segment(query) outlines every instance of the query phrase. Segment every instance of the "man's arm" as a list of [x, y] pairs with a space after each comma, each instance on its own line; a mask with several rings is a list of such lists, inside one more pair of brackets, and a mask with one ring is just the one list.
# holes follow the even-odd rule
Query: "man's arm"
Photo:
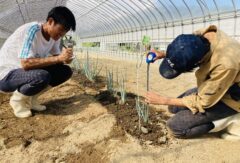
[[59, 56], [50, 56], [52, 57], [42, 58], [35, 58], [21, 59], [21, 64], [23, 69], [26, 70], [35, 69], [44, 67], [55, 64], [62, 63], [64, 62], [60, 61]]
[[236, 75], [237, 75], [238, 71], [231, 69], [223, 69], [219, 68], [219, 69], [212, 72], [210, 79], [204, 82], [198, 89], [198, 93], [183, 97], [184, 98], [170, 98], [161, 96], [155, 93], [149, 92], [146, 95], [146, 102], [153, 104], [160, 105], [170, 105], [181, 106], [189, 108], [193, 113], [200, 112], [204, 112], [204, 108], [205, 109], [209, 108], [215, 104], [222, 98], [229, 88], [233, 83]]
[[55, 64], [68, 62], [72, 60], [72, 50], [71, 48], [65, 49], [65, 47], [60, 55], [51, 56], [46, 58], [31, 58], [21, 59], [21, 64], [23, 69], [26, 70], [35, 69], [44, 67]]
[[147, 92], [146, 97], [146, 102], [149, 103], [157, 105], [168, 105], [181, 106], [186, 107], [188, 106], [184, 105], [181, 98], [172, 98], [161, 96], [155, 93], [151, 92]]

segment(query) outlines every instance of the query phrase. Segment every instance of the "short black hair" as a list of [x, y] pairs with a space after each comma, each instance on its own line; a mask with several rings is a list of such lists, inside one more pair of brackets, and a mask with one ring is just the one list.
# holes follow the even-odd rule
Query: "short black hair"
[[71, 30], [75, 31], [76, 27], [76, 22], [75, 18], [73, 14], [67, 7], [63, 6], [58, 6], [53, 8], [49, 11], [46, 21], [47, 20], [48, 22], [49, 18], [52, 18], [55, 22], [56, 23], [63, 25], [66, 29], [67, 30], [73, 29]]

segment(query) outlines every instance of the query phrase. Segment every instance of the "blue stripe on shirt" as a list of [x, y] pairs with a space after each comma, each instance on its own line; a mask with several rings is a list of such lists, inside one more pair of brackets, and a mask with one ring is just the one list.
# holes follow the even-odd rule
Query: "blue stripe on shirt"
[[31, 48], [32, 43], [34, 39], [34, 37], [37, 31], [41, 30], [40, 29], [38, 24], [34, 24], [36, 25], [31, 26], [28, 31], [25, 39], [24, 44], [22, 51], [20, 55], [20, 58], [27, 58], [29, 54], [29, 52]]

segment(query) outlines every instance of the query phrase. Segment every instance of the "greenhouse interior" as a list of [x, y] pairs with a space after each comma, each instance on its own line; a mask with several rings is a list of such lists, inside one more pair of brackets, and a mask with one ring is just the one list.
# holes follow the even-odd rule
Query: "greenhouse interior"
[[191, 163], [220, 162], [233, 163], [240, 162], [240, 142], [240, 0], [0, 0], [0, 162], [63, 163], [106, 163], [110, 162], [123, 163], [146, 163], [176, 163], [187, 162]]

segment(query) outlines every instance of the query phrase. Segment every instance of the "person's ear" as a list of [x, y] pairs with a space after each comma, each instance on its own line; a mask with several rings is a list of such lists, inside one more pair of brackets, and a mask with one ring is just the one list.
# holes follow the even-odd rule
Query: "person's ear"
[[47, 21], [50, 26], [53, 26], [55, 22], [54, 22], [53, 18], [49, 18], [48, 21]]

